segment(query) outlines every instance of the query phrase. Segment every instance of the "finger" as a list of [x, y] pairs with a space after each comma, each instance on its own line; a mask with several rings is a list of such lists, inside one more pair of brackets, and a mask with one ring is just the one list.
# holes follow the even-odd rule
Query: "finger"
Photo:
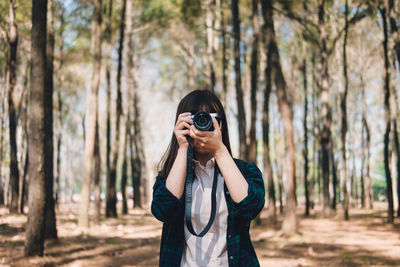
[[193, 124], [193, 120], [190, 118], [185, 117], [181, 118], [181, 120], [186, 122], [190, 124]]
[[185, 128], [185, 127], [189, 129], [191, 125], [186, 122], [187, 121], [182, 121], [175, 127], [179, 130], [181, 130]]
[[212, 117], [212, 121], [214, 129], [214, 133], [216, 131], [220, 131], [220, 128], [218, 123], [215, 117]]
[[176, 132], [178, 136], [179, 135], [190, 135], [190, 130], [186, 129], [184, 130], [179, 130]]
[[185, 117], [182, 117], [178, 118], [178, 119], [176, 123], [176, 125], [180, 124], [183, 120], [184, 121], [190, 124], [193, 124], [193, 120], [191, 118]]
[[191, 112], [185, 112], [180, 114], [179, 113], [178, 118], [186, 117], [191, 115]]
[[206, 136], [205, 131], [198, 130], [194, 125], [191, 125], [190, 128], [193, 133], [198, 137], [204, 137]]

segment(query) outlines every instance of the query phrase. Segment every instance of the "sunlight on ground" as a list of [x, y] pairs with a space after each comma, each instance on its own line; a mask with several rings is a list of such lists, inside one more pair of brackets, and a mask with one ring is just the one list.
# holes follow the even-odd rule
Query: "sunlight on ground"
[[[9, 215], [7, 209], [0, 207], [0, 266], [30, 266], [35, 265], [44, 266], [157, 266], [162, 224], [153, 217], [148, 211], [140, 210], [130, 210], [129, 214], [116, 218], [102, 220], [100, 225], [92, 225], [86, 234], [77, 225], [77, 215], [79, 208], [77, 204], [61, 205], [57, 214], [57, 224], [60, 242], [46, 242], [45, 256], [41, 258], [37, 257], [23, 258], [26, 215]], [[291, 238], [285, 238], [280, 235], [279, 224], [275, 231], [268, 219], [262, 216], [262, 226], [252, 226], [251, 235], [261, 266], [400, 266], [400, 222], [397, 218], [394, 225], [385, 224], [385, 206], [378, 206], [376, 211], [352, 210], [350, 221], [343, 221], [341, 212], [329, 219], [322, 218], [318, 210], [313, 213], [310, 218], [304, 218], [299, 207], [299, 233]]]

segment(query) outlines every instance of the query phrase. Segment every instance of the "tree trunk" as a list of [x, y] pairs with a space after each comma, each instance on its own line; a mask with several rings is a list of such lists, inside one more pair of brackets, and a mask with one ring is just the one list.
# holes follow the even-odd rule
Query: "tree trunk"
[[363, 109], [362, 120], [363, 130], [365, 130], [366, 134], [366, 144], [367, 156], [366, 158], [365, 177], [364, 189], [365, 193], [365, 206], [369, 209], [373, 209], [373, 195], [371, 178], [369, 173], [370, 159], [370, 132], [368, 123], [367, 118], [366, 110], [367, 106], [366, 105], [366, 101], [365, 86], [362, 74], [361, 73], [360, 80], [362, 88], [362, 103]]
[[122, 167], [121, 184], [122, 200], [123, 208], [122, 213], [124, 214], [128, 214], [128, 209], [126, 192], [127, 176], [127, 149], [129, 122], [128, 116], [126, 116], [125, 128], [123, 146], [123, 162]]
[[391, 121], [390, 98], [390, 65], [389, 61], [388, 40], [387, 15], [386, 13], [387, 11], [385, 6], [380, 6], [379, 11], [381, 15], [383, 24], [383, 32], [384, 38], [383, 42], [384, 58], [384, 96], [385, 118], [386, 128], [384, 136], [384, 161], [386, 181], [387, 192], [388, 208], [388, 222], [393, 224], [394, 220], [393, 197], [392, 184], [392, 180], [390, 167], [389, 152], [389, 137], [391, 129]]
[[267, 29], [266, 36], [268, 47], [268, 62], [271, 66], [271, 69], [273, 76], [277, 94], [279, 108], [283, 121], [285, 140], [285, 168], [287, 181], [285, 182], [286, 196], [286, 211], [282, 227], [283, 235], [290, 236], [296, 233], [297, 229], [296, 208], [296, 196], [295, 153], [295, 149], [293, 133], [292, 110], [288, 100], [286, 83], [282, 71], [277, 44], [275, 37], [272, 3], [270, 0], [262, 0], [263, 10], [263, 16]]
[[228, 86], [227, 79], [228, 64], [227, 51], [227, 47], [229, 44], [229, 42], [227, 42], [226, 33], [225, 21], [223, 0], [219, 0], [221, 1], [221, 28], [222, 48], [222, 88], [221, 99], [222, 103], [226, 108], [226, 104], [227, 86]]
[[253, 38], [252, 42], [251, 63], [251, 111], [250, 129], [249, 136], [249, 144], [248, 161], [256, 163], [257, 161], [257, 151], [256, 128], [257, 101], [257, 93], [259, 78], [259, 63], [258, 59], [260, 54], [259, 51], [259, 46], [260, 32], [258, 18], [258, 0], [252, 0], [252, 20]]
[[95, 142], [96, 125], [98, 116], [98, 91], [100, 83], [101, 57], [101, 0], [95, 0], [94, 5], [94, 11], [92, 19], [92, 35], [93, 49], [92, 53], [93, 59], [93, 66], [91, 90], [87, 120], [87, 127], [85, 137], [84, 159], [83, 168], [80, 211], [79, 218], [79, 226], [87, 229], [89, 226], [89, 216], [90, 190], [93, 161]]
[[107, 184], [106, 205], [106, 217], [116, 217], [117, 215], [116, 205], [117, 201], [116, 194], [116, 186], [117, 166], [119, 153], [120, 141], [120, 121], [122, 114], [122, 103], [121, 84], [123, 52], [124, 44], [125, 28], [126, 6], [126, 0], [124, 0], [122, 4], [122, 15], [120, 25], [120, 35], [118, 53], [117, 83], [116, 115], [115, 131], [114, 132], [115, 134], [112, 155], [112, 160], [110, 168], [110, 178]]
[[318, 116], [319, 112], [318, 105], [315, 100], [318, 98], [317, 94], [318, 90], [317, 89], [318, 79], [316, 75], [315, 57], [316, 57], [315, 53], [313, 50], [311, 58], [313, 86], [312, 87], [312, 96], [313, 130], [313, 165], [314, 165], [312, 178], [311, 193], [310, 191], [311, 203], [312, 209], [314, 209], [315, 201], [315, 184], [317, 184], [318, 200], [320, 203], [319, 194], [320, 196], [319, 172], [320, 168], [319, 167], [319, 151], [318, 147], [319, 125], [319, 121]]
[[336, 166], [334, 148], [334, 143], [332, 139], [331, 141], [330, 154], [332, 169], [332, 195], [333, 193], [331, 207], [334, 210], [336, 210], [337, 196], [337, 188], [338, 182]]
[[[141, 120], [140, 95], [138, 91], [138, 87], [135, 75], [137, 70], [136, 63], [139, 59], [139, 51], [135, 50], [135, 41], [133, 33], [133, 25], [132, 16], [129, 16], [129, 20], [127, 22], [127, 32], [129, 36], [128, 41], [128, 62], [127, 66], [128, 70], [128, 76], [129, 90], [132, 94], [130, 95], [132, 111], [131, 110], [134, 134], [131, 135], [132, 138], [130, 147], [135, 149], [134, 154], [135, 155], [131, 161], [132, 167], [132, 176], [134, 188], [134, 207], [142, 207], [143, 202], [147, 204], [151, 201], [146, 171], [146, 161], [144, 151], [144, 145]], [[130, 8], [132, 4], [131, 0], [127, 5], [129, 9], [127, 13], [131, 14]], [[139, 189], [143, 186], [143, 190]], [[134, 145], [132, 147], [132, 140]], [[131, 149], [131, 156], [133, 154]]]
[[[109, 187], [112, 184], [111, 179], [111, 157], [110, 159], [111, 151], [111, 73], [110, 75], [111, 69], [111, 59], [110, 61], [111, 53], [111, 48], [112, 32], [111, 28], [112, 10], [112, 5], [113, 1], [109, 0], [108, 4], [108, 8], [104, 19], [105, 27], [104, 35], [106, 51], [105, 60], [106, 85], [107, 103], [107, 108], [106, 115], [107, 113], [106, 126], [106, 175], [107, 173], [106, 180], [106, 186], [107, 198], [106, 203], [108, 203], [108, 194], [112, 195]], [[108, 204], [106, 204], [106, 217], [107, 215]]]
[[10, 213], [18, 213], [19, 184], [19, 174], [17, 154], [17, 148], [16, 135], [17, 123], [16, 108], [14, 100], [14, 90], [16, 83], [17, 59], [18, 32], [15, 15], [15, 0], [10, 0], [9, 13], [9, 24], [10, 28], [7, 37], [10, 48], [9, 69], [9, 76], [8, 99], [9, 123], [9, 131], [10, 153], [10, 174], [11, 194]]
[[304, 57], [303, 61], [303, 65], [302, 69], [303, 75], [304, 99], [304, 118], [303, 122], [304, 134], [304, 146], [303, 150], [304, 164], [304, 186], [305, 202], [306, 200], [305, 207], [305, 216], [309, 216], [310, 212], [309, 184], [308, 179], [309, 168], [308, 157], [308, 132], [307, 125], [308, 103], [307, 81], [307, 77], [306, 60]]
[[46, 216], [45, 239], [57, 239], [56, 218], [54, 206], [54, 189], [53, 154], [53, 82], [53, 74], [54, 42], [55, 44], [54, 35], [53, 8], [53, 0], [48, 0], [47, 15], [47, 37], [46, 52], [47, 56], [46, 69], [46, 79], [45, 108], [45, 128], [47, 138], [45, 140], [45, 144], [47, 153], [45, 155], [49, 164], [45, 171], [46, 179]]
[[[129, 102], [128, 115], [129, 124], [134, 126], [128, 128], [130, 156], [131, 172], [132, 183], [133, 189], [133, 207], [137, 208], [142, 208], [142, 201], [140, 173], [140, 166], [137, 153], [137, 148], [136, 143], [137, 141], [135, 129], [134, 112], [134, 103], [133, 90], [135, 85], [134, 80], [135, 71], [134, 69], [135, 65], [134, 64], [135, 42], [133, 32], [133, 20], [132, 16], [128, 16], [126, 28], [127, 28], [127, 38], [128, 42], [127, 53], [128, 84], [128, 98]], [[127, 14], [131, 14], [132, 0], [127, 0]]]
[[137, 156], [135, 150], [136, 152], [136, 147], [134, 143], [135, 141], [132, 133], [129, 131], [129, 138], [130, 146], [129, 144], [131, 159], [130, 165], [131, 163], [131, 174], [133, 190], [133, 207], [138, 208], [142, 208], [141, 194], [140, 190], [141, 184], [140, 177], [138, 174], [137, 168], [140, 168], [137, 163], [138, 162], [136, 158]]
[[6, 112], [5, 110], [6, 90], [1, 89], [1, 95], [0, 99], [1, 103], [1, 114], [0, 121], [1, 119], [0, 128], [0, 205], [4, 205], [5, 204], [4, 199], [4, 184], [5, 184], [3, 180], [3, 162], [4, 144], [5, 120]]
[[63, 108], [63, 104], [61, 96], [61, 89], [64, 83], [65, 78], [63, 72], [62, 74], [64, 60], [63, 56], [64, 46], [64, 40], [63, 35], [65, 27], [64, 13], [65, 11], [64, 7], [61, 7], [60, 22], [60, 34], [59, 32], [60, 45], [59, 52], [60, 50], [59, 67], [58, 71], [60, 72], [59, 77], [57, 92], [58, 118], [57, 116], [58, 124], [58, 129], [56, 137], [56, 147], [57, 145], [56, 154], [56, 165], [55, 178], [56, 176], [55, 183], [55, 202], [56, 206], [59, 202], [59, 198], [61, 193], [61, 184], [60, 180], [61, 174], [61, 153], [62, 135], [63, 115], [62, 117]]
[[320, 63], [320, 71], [321, 77], [320, 90], [321, 112], [322, 126], [322, 130], [319, 137], [322, 156], [322, 170], [323, 192], [324, 201], [323, 206], [324, 216], [331, 216], [331, 211], [329, 187], [329, 180], [330, 166], [329, 162], [330, 158], [329, 155], [331, 136], [330, 127], [331, 129], [331, 112], [329, 102], [329, 86], [328, 61], [327, 38], [326, 33], [324, 0], [318, 0], [318, 17], [319, 35]]
[[[257, 92], [259, 80], [259, 59], [260, 53], [259, 49], [260, 29], [258, 18], [258, 0], [252, 0], [252, 23], [253, 35], [251, 57], [250, 67], [251, 71], [251, 93], [250, 91], [251, 111], [250, 127], [249, 136], [248, 159], [251, 162], [257, 163], [257, 147], [256, 132], [257, 98]], [[259, 225], [261, 222], [260, 218], [261, 212], [255, 219], [255, 223]]]
[[29, 124], [29, 158], [30, 162], [28, 171], [29, 175], [29, 207], [28, 222], [26, 228], [25, 251], [25, 256], [43, 255], [44, 246], [47, 192], [46, 187], [48, 170], [52, 168], [52, 151], [48, 148], [46, 139], [52, 138], [46, 129], [47, 125], [46, 117], [52, 114], [47, 114], [52, 103], [48, 98], [46, 83], [46, 46], [47, 0], [36, 0], [32, 2], [32, 19], [31, 42], [31, 82], [30, 101]]
[[93, 178], [94, 182], [94, 186], [93, 191], [94, 191], [95, 211], [94, 222], [99, 225], [101, 213], [101, 195], [100, 184], [101, 162], [100, 150], [99, 129], [99, 124], [97, 119], [96, 124], [95, 142], [94, 155], [94, 165], [95, 163]]
[[215, 8], [214, 0], [206, 0], [205, 2], [204, 0], [205, 18], [206, 34], [207, 56], [207, 73], [208, 77], [207, 78], [209, 79], [208, 86], [209, 90], [213, 91], [214, 93], [215, 89], [216, 80], [215, 73], [215, 69], [214, 54], [215, 56], [214, 47], [214, 28], [213, 30], [214, 24], [214, 20], [213, 11]]
[[[276, 213], [276, 199], [275, 188], [272, 165], [271, 161], [270, 152], [270, 141], [269, 143], [270, 126], [269, 115], [270, 111], [269, 107], [271, 91], [272, 91], [272, 80], [271, 65], [270, 63], [271, 57], [267, 57], [267, 64], [265, 64], [264, 74], [265, 78], [264, 102], [263, 109], [263, 116], [262, 120], [263, 132], [264, 168], [264, 174], [267, 180], [268, 194], [268, 216], [272, 219], [272, 223], [275, 225], [277, 221]], [[268, 28], [265, 20], [262, 29], [262, 37], [263, 47], [266, 55], [268, 52], [268, 45], [266, 37]], [[281, 204], [282, 207], [282, 201]]]
[[[365, 202], [366, 198], [365, 193], [366, 195], [365, 186], [365, 181], [364, 177], [365, 169], [366, 153], [365, 138], [364, 128], [362, 125], [361, 132], [361, 162], [362, 160], [360, 173], [361, 187], [361, 205], [362, 209], [365, 209]], [[364, 115], [364, 107], [363, 102], [362, 104], [362, 119], [361, 123], [363, 123]], [[362, 103], [363, 101], [364, 95], [364, 91], [362, 89], [361, 94], [361, 101]]]
[[[25, 139], [26, 139], [25, 159], [23, 172], [22, 181], [21, 197], [20, 208], [21, 213], [24, 213], [24, 207], [26, 202], [27, 196], [27, 180], [29, 164], [29, 149], [28, 130], [28, 122], [27, 124], [28, 117], [27, 119], [28, 114], [25, 115], [24, 124], [25, 135], [26, 135]], [[27, 102], [27, 106], [25, 107], [28, 107], [28, 101], [25, 102]]]
[[235, 78], [236, 96], [238, 115], [237, 114], [239, 137], [239, 154], [241, 159], [247, 160], [248, 158], [247, 148], [246, 125], [246, 118], [244, 105], [243, 98], [242, 83], [241, 79], [240, 46], [240, 24], [239, 13], [238, 0], [232, 0], [231, 4], [232, 18], [233, 25], [234, 45], [234, 62]]
[[346, 147], [347, 121], [347, 100], [348, 86], [347, 63], [347, 54], [346, 50], [347, 46], [348, 26], [348, 11], [349, 13], [348, 4], [348, 0], [346, 0], [345, 7], [345, 27], [343, 47], [343, 75], [345, 83], [343, 88], [341, 85], [340, 90], [340, 97], [341, 119], [341, 140], [342, 144], [341, 149], [342, 162], [341, 175], [343, 183], [343, 187], [344, 201], [343, 205], [344, 213], [345, 220], [349, 220], [349, 198], [347, 186], [347, 170]]
[[[393, 90], [394, 100], [393, 102], [395, 111], [394, 112], [392, 121], [394, 129], [393, 135], [394, 133], [395, 151], [396, 155], [397, 183], [397, 193], [398, 197], [397, 199], [398, 203], [397, 216], [400, 217], [400, 147], [398, 134], [397, 129], [397, 120], [399, 117], [399, 109], [398, 104], [397, 89]], [[399, 66], [400, 66], [400, 40], [396, 20], [396, 16], [394, 8], [394, 0], [388, 0], [388, 12], [391, 31], [391, 37], [394, 42], [394, 48]]]

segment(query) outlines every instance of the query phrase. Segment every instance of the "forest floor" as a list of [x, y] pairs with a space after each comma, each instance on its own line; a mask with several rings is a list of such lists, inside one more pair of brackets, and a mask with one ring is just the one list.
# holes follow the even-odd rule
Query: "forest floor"
[[[386, 223], [386, 205], [377, 203], [374, 211], [351, 209], [349, 221], [344, 221], [342, 211], [328, 219], [321, 217], [321, 209], [314, 210], [309, 218], [305, 218], [300, 207], [298, 215], [299, 233], [291, 238], [285, 238], [280, 234], [279, 229], [282, 220], [279, 216], [277, 228], [271, 226], [267, 218], [261, 217], [262, 226], [251, 225], [251, 237], [261, 266], [400, 266], [400, 219], [396, 217], [394, 225]], [[93, 225], [85, 235], [77, 226], [78, 204], [60, 205], [57, 214], [57, 223], [59, 240], [46, 243], [44, 257], [23, 257], [24, 248], [25, 228], [27, 219], [26, 215], [9, 215], [7, 208], [0, 208], [0, 266], [151, 266], [157, 266], [162, 223], [158, 221], [147, 211], [143, 210], [131, 209], [128, 215], [122, 215], [114, 219], [103, 219], [100, 225]]]

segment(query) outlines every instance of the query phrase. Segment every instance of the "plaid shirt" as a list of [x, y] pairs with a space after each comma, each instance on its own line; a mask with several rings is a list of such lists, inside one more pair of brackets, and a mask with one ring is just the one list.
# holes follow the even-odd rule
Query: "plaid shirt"
[[[248, 183], [248, 194], [244, 199], [239, 202], [233, 201], [224, 182], [224, 191], [228, 209], [227, 241], [228, 259], [230, 267], [247, 266], [245, 267], [260, 266], [249, 236], [250, 221], [255, 218], [264, 206], [265, 200], [265, 190], [262, 175], [256, 164], [243, 161], [238, 159], [233, 159]], [[153, 189], [153, 198], [151, 208], [152, 214], [159, 220], [163, 222], [163, 226], [160, 250], [160, 256], [159, 267], [179, 267], [184, 247], [184, 220], [185, 192], [179, 200], [167, 189], [165, 184], [166, 180], [158, 174]]]

